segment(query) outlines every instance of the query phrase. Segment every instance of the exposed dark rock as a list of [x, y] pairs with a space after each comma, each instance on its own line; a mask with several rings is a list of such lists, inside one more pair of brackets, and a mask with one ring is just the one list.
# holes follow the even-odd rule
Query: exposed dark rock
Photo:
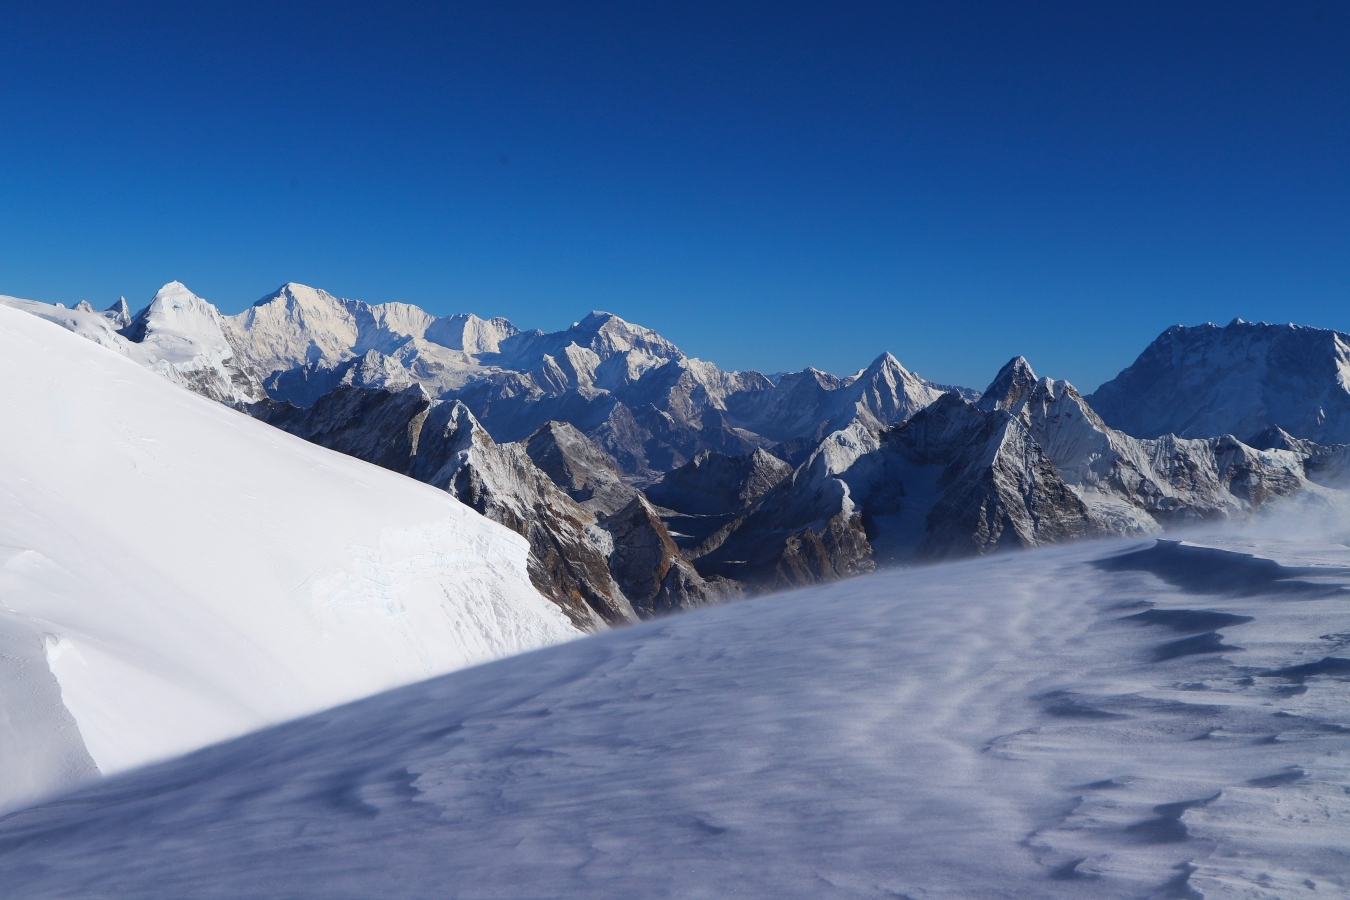
[[836, 580], [872, 571], [875, 567], [871, 548], [866, 539], [860, 516], [842, 511], [817, 530], [809, 527], [785, 540], [782, 552], [773, 569], [772, 587], [783, 589]]
[[627, 505], [639, 492], [621, 480], [615, 461], [570, 423], [549, 421], [523, 442], [532, 461], [572, 498], [594, 513], [610, 514]]
[[976, 403], [979, 408], [991, 411], [1000, 409], [1010, 411], [1016, 408], [1024, 397], [1036, 386], [1037, 379], [1028, 361], [1021, 355], [1009, 361], [1000, 371]]
[[592, 627], [600, 621], [613, 624], [634, 620], [634, 611], [607, 571], [608, 540], [596, 526], [594, 514], [577, 504], [531, 461], [523, 445], [495, 443], [463, 404], [435, 402], [418, 384], [396, 394], [382, 389], [343, 385], [323, 396], [307, 409], [268, 401], [251, 407], [254, 415], [303, 438], [445, 489], [480, 513], [525, 537], [530, 543], [529, 574], [537, 589], [557, 603], [580, 627]]
[[[497, 445], [461, 403], [439, 404], [427, 418], [422, 436], [423, 445], [429, 445], [414, 474], [433, 486], [442, 487], [479, 512], [527, 538], [531, 546], [530, 575], [537, 588], [560, 604], [577, 622], [590, 618], [592, 612], [611, 625], [635, 619], [633, 608], [611, 578], [603, 546], [595, 533], [595, 517], [573, 501], [533, 464], [521, 444]], [[428, 474], [443, 459], [434, 473]]]
[[646, 496], [658, 505], [683, 513], [698, 515], [724, 515], [746, 509], [784, 478], [791, 474], [792, 469], [787, 463], [760, 448], [749, 454], [735, 457], [712, 451], [704, 451], [645, 490]]
[[610, 570], [639, 615], [645, 618], [718, 602], [739, 593], [736, 587], [720, 580], [707, 583], [682, 555], [654, 510], [644, 497], [638, 495], [623, 509], [601, 519], [601, 524], [613, 537], [614, 549], [610, 559]]
[[303, 409], [289, 403], [265, 401], [249, 408], [253, 416], [309, 441], [406, 475], [412, 475], [422, 425], [434, 402], [419, 385], [397, 393], [379, 389], [341, 386], [319, 398], [310, 407]]

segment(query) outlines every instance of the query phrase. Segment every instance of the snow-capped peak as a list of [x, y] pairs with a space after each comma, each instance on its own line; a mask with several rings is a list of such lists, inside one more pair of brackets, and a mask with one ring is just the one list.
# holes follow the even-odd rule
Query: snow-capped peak
[[245, 403], [263, 399], [265, 394], [260, 384], [247, 367], [239, 362], [235, 349], [225, 334], [223, 320], [215, 306], [192, 292], [182, 282], [174, 281], [163, 286], [147, 305], [120, 331], [127, 339], [144, 347], [160, 365], [172, 369], [179, 380], [206, 396], [229, 403]]
[[1175, 326], [1162, 333], [1139, 356], [1134, 363], [1086, 398], [1108, 423], [1134, 436], [1150, 438], [1170, 433], [1183, 437], [1215, 437], [1230, 433], [1245, 441], [1276, 425], [1295, 437], [1329, 444], [1350, 442], [1350, 336], [1327, 329], [1234, 320], [1229, 325]]
[[451, 349], [461, 350], [472, 355], [499, 352], [501, 341], [519, 333], [519, 329], [506, 318], [500, 317], [485, 320], [471, 313], [452, 315], [437, 319], [425, 328], [424, 339]]
[[114, 329], [123, 329], [130, 325], [132, 318], [129, 307], [123, 295], [102, 314], [112, 323]]
[[181, 360], [171, 358], [175, 351], [184, 358], [195, 356], [198, 351], [188, 348], [203, 345], [225, 345], [219, 313], [211, 304], [194, 294], [181, 282], [173, 281], [160, 288], [147, 307], [138, 312], [125, 334], [133, 342], [142, 343], [148, 339], [162, 349], [161, 357], [176, 362]]
[[870, 373], [879, 373], [887, 370], [903, 377], [912, 375], [894, 355], [887, 351], [878, 356], [865, 368], [859, 372], [855, 379], [865, 377]]
[[1008, 361], [981, 396], [977, 403], [980, 408], [991, 411], [997, 409], [1012, 411], [1027, 393], [1035, 387], [1037, 379], [1035, 374], [1025, 357], [1018, 356]]
[[638, 349], [647, 355], [664, 360], [684, 358], [685, 354], [676, 346], [651, 329], [630, 323], [615, 314], [602, 311], [593, 311], [569, 331], [577, 332], [577, 336], [589, 336], [590, 340], [576, 340], [578, 344], [589, 347], [604, 359], [611, 355]]

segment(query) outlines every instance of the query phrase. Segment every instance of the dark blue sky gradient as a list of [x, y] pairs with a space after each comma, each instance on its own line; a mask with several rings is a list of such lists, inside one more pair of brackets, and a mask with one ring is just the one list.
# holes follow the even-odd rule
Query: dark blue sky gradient
[[1071, 379], [1086, 391], [1114, 375], [1167, 325], [1244, 317], [1350, 329], [1350, 18], [1343, 4], [1022, 4], [435, 4], [6, 4], [0, 19], [0, 292], [50, 301], [143, 304], [162, 282], [177, 278], [232, 313], [290, 279], [373, 302], [407, 300], [433, 311], [505, 315], [523, 327], [559, 328], [598, 307], [655, 328], [691, 353], [730, 368], [856, 370], [886, 348], [927, 377], [982, 387], [1009, 356], [1025, 353], [1040, 373]]

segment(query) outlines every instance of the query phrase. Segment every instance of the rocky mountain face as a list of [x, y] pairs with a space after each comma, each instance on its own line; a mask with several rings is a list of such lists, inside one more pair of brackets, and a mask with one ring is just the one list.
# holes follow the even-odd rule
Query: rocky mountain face
[[658, 514], [641, 494], [637, 494], [624, 508], [602, 518], [601, 523], [613, 538], [613, 550], [610, 556], [610, 569], [640, 617], [647, 618], [727, 600], [742, 595], [741, 584], [712, 576], [705, 580], [683, 556]]
[[560, 332], [521, 331], [505, 319], [431, 315], [407, 303], [367, 304], [289, 283], [237, 316], [226, 317], [175, 282], [132, 317], [124, 301], [103, 313], [0, 298], [84, 335], [200, 393], [239, 407], [301, 437], [439, 487], [530, 541], [530, 579], [581, 627], [599, 627], [717, 602], [739, 594], [839, 579], [886, 565], [986, 553], [1113, 534], [1139, 534], [1252, 513], [1273, 499], [1350, 485], [1350, 420], [1337, 404], [1350, 403], [1350, 337], [1318, 329], [1247, 324], [1170, 329], [1116, 380], [1086, 399], [1068, 382], [1039, 378], [1020, 356], [1006, 364], [983, 393], [932, 384], [885, 353], [852, 377], [811, 370], [768, 377], [756, 372], [728, 372], [690, 356], [651, 330], [598, 311]]
[[529, 576], [538, 590], [557, 603], [579, 627], [594, 627], [600, 623], [615, 624], [635, 619], [635, 611], [609, 573], [608, 557], [613, 541], [597, 526], [595, 514], [577, 504], [531, 461], [522, 444], [497, 444], [461, 403], [434, 401], [420, 384], [395, 393], [379, 388], [343, 385], [324, 395], [308, 408], [270, 401], [253, 406], [254, 416], [307, 440], [442, 488], [480, 513], [527, 538], [530, 543]]
[[702, 451], [682, 466], [666, 474], [658, 481], [645, 489], [646, 496], [658, 505], [689, 515], [713, 516], [731, 514], [746, 509], [792, 472], [792, 465], [761, 449], [757, 449], [751, 453], [735, 457], [711, 451]]
[[[1037, 379], [1026, 360], [1017, 357], [1007, 365], [976, 403], [949, 392], [899, 425], [875, 433], [859, 422], [826, 438], [809, 459], [747, 511], [686, 552], [702, 572], [780, 587], [842, 577], [883, 562], [962, 556], [1111, 534], [1154, 533], [1170, 526], [1247, 514], [1270, 500], [1303, 490], [1322, 449], [1259, 450], [1231, 438], [1141, 440], [1108, 427], [1068, 382]], [[1328, 461], [1322, 471], [1340, 471]]]
[[[305, 439], [444, 489], [476, 511], [524, 536], [530, 543], [529, 575], [536, 588], [559, 605], [579, 627], [594, 627], [699, 606], [736, 594], [737, 586], [708, 583], [679, 554], [666, 528], [638, 491], [619, 481], [610, 461], [571, 426], [552, 422], [525, 442], [496, 443], [462, 402], [433, 400], [420, 384], [397, 392], [347, 384], [328, 392], [306, 409], [270, 400], [251, 407], [254, 416]], [[535, 463], [536, 456], [552, 473]]]
[[622, 480], [614, 460], [570, 423], [551, 421], [543, 425], [523, 442], [529, 458], [575, 501], [598, 515], [610, 515], [628, 505], [640, 492]]
[[578, 618], [587, 611], [610, 625], [635, 620], [635, 610], [609, 571], [609, 559], [614, 549], [613, 539], [598, 526], [594, 515], [573, 501], [533, 464], [521, 443], [496, 444], [463, 404], [454, 401], [436, 404], [423, 427], [423, 434], [432, 444], [409, 474], [446, 491], [487, 517], [508, 527], [530, 540], [530, 578], [542, 592]]
[[1222, 328], [1213, 323], [1191, 327], [1177, 325], [1163, 332], [1130, 366], [1087, 398], [1107, 423], [1130, 434], [1152, 439], [1169, 433], [1182, 437], [1214, 437], [1228, 433], [1246, 441], [1270, 427], [1279, 427], [1296, 437], [1324, 444], [1350, 443], [1350, 335], [1308, 326], [1250, 323], [1237, 319]]
[[1026, 397], [1020, 416], [1061, 474], [1111, 530], [1123, 532], [1153, 532], [1163, 527], [1231, 517], [1253, 511], [1271, 499], [1295, 493], [1306, 485], [1306, 462], [1313, 454], [1291, 450], [1257, 449], [1230, 436], [1200, 439], [1179, 438], [1171, 434], [1155, 439], [1138, 439], [1108, 426], [1068, 382], [1042, 379]]

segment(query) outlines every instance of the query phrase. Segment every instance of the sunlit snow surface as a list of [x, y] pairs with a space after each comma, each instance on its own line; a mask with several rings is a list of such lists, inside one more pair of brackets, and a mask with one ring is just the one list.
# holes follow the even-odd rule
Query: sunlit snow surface
[[93, 777], [163, 759], [281, 721], [469, 665], [578, 636], [559, 610], [531, 587], [525, 570], [527, 543], [438, 490], [294, 438], [173, 384], [121, 354], [0, 303], [0, 665], [0, 809], [7, 809]]
[[0, 821], [0, 881], [7, 897], [545, 898], [554, 897], [1345, 897], [1350, 875], [1350, 550], [1339, 544], [1232, 539], [1203, 545], [1149, 540], [1075, 546], [874, 576], [665, 619], [466, 670], [277, 727], [101, 784]]

